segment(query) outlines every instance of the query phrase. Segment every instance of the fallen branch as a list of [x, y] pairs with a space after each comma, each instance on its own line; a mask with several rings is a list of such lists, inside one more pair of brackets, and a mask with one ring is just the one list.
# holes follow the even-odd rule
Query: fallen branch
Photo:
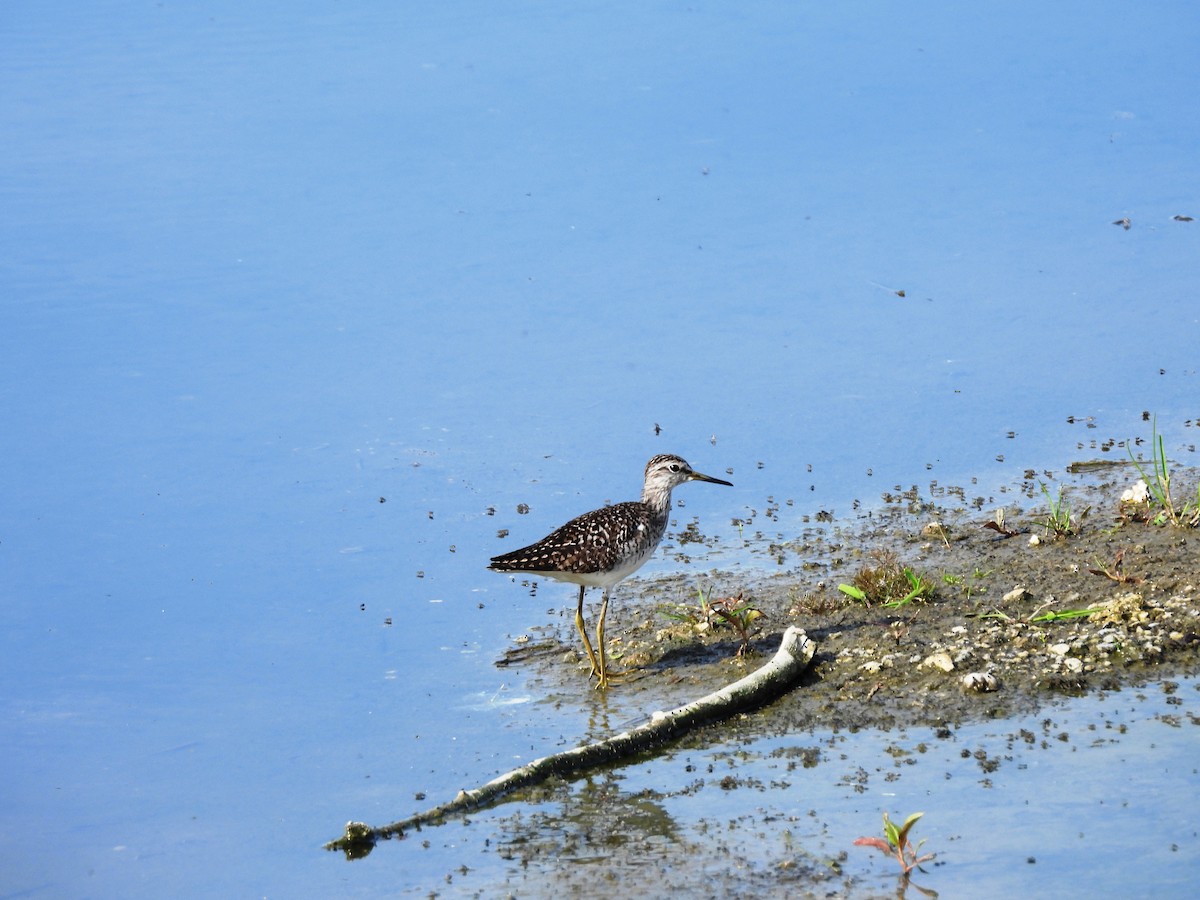
[[726, 718], [732, 714], [764, 705], [788, 691], [808, 666], [815, 652], [815, 645], [802, 630], [790, 626], [784, 633], [779, 650], [767, 664], [736, 682], [684, 706], [668, 712], [657, 711], [644, 724], [606, 739], [538, 759], [498, 777], [476, 789], [461, 791], [452, 801], [385, 826], [372, 827], [360, 822], [348, 822], [342, 837], [326, 844], [326, 849], [344, 851], [349, 859], [366, 855], [378, 840], [404, 836], [406, 830], [440, 822], [448, 816], [476, 810], [493, 803], [519, 788], [542, 782], [552, 776], [569, 776], [643, 752], [677, 737], [700, 724]]

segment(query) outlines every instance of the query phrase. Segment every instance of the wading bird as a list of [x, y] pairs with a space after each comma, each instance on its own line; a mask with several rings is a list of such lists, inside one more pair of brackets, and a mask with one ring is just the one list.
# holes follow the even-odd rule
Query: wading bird
[[[568, 522], [541, 540], [526, 547], [492, 558], [489, 569], [503, 572], [518, 572], [541, 576], [580, 585], [575, 622], [600, 689], [607, 688], [611, 674], [606, 665], [605, 622], [611, 589], [642, 566], [652, 555], [663, 537], [668, 522], [672, 489], [683, 483], [695, 480], [730, 486], [730, 482], [696, 472], [679, 455], [664, 454], [651, 457], [646, 466], [641, 500], [620, 503], [586, 513]], [[585, 589], [594, 586], [603, 588], [602, 603], [596, 631], [598, 656], [594, 651], [585, 628], [583, 605]]]

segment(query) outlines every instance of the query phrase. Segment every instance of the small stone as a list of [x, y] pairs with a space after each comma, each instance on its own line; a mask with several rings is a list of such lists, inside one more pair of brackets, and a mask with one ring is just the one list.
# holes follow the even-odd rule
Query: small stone
[[1002, 599], [1004, 603], [1019, 602], [1029, 597], [1030, 593], [1023, 585], [1019, 585], [1004, 595]]
[[1074, 657], [1068, 657], [1063, 661], [1067, 669], [1072, 672], [1079, 672], [1083, 669], [1084, 665], [1083, 661]]
[[990, 673], [980, 672], [972, 672], [963, 676], [961, 680], [962, 689], [966, 692], [984, 693], [996, 691], [999, 687], [999, 679]]
[[859, 666], [859, 670], [871, 673], [878, 673], [882, 667], [880, 661], [873, 660], [864, 663]]
[[1065, 643], [1059, 643], [1048, 646], [1048, 650], [1051, 652], [1064, 657], [1070, 650], [1070, 645]]
[[1123, 492], [1120, 499], [1121, 503], [1129, 503], [1140, 504], [1148, 502], [1150, 494], [1147, 483], [1143, 480], [1139, 480], [1134, 485]]
[[938, 651], [925, 658], [920, 664], [923, 668], [935, 668], [945, 672], [950, 672], [955, 669], [955, 665], [949, 654], [944, 651]]
[[1040, 536], [1036, 535], [1032, 535], [1029, 540], [1029, 546], [1039, 546], [1041, 542]]

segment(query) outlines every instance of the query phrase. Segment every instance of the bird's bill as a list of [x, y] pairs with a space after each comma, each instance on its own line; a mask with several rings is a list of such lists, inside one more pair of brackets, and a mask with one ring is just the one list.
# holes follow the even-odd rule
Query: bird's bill
[[731, 482], [693, 471], [690, 475], [689, 480], [699, 480], [711, 483], [729, 486], [733, 486]]

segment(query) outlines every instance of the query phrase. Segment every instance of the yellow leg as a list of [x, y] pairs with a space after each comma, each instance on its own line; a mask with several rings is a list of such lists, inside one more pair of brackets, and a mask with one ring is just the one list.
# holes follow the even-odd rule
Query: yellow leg
[[606, 588], [603, 593], [603, 598], [597, 628], [597, 641], [599, 657], [598, 684], [598, 689], [606, 689], [609, 682], [609, 673], [607, 669], [605, 656], [606, 652], [605, 633], [605, 623], [609, 599], [609, 592]]
[[[602, 672], [602, 664], [598, 664], [596, 656], [586, 631], [583, 615], [584, 586], [580, 586], [576, 617], [575, 622], [591, 664], [592, 670], [589, 676]], [[601, 646], [601, 654], [603, 654], [603, 646]]]

